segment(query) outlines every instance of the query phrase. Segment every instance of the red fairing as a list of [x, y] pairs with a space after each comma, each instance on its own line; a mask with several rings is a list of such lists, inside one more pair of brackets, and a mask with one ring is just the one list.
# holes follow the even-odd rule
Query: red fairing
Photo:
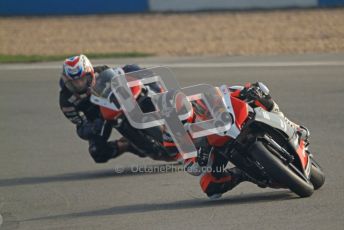
[[[195, 117], [194, 115], [192, 118], [193, 121], [189, 118], [188, 117], [188, 122], [190, 122], [190, 123], [194, 121], [196, 118], [196, 116], [199, 120], [204, 121], [209, 119], [210, 113], [207, 107], [202, 101], [203, 100], [195, 100], [194, 103], [196, 103], [198, 106], [197, 113], [194, 113]], [[226, 136], [221, 136], [214, 134], [210, 135], [208, 135], [207, 138], [208, 142], [211, 146], [220, 147], [222, 146], [230, 140], [230, 137]]]
[[[108, 108], [100, 106], [100, 111], [102, 115], [102, 117], [106, 120], [113, 120], [120, 116], [122, 114], [122, 110], [112, 110]], [[132, 95], [133, 95], [136, 100], [139, 96], [142, 90], [142, 86], [138, 85], [136, 86], [130, 87]]]
[[305, 152], [305, 144], [303, 140], [301, 140], [299, 146], [297, 150], [297, 153], [299, 157], [303, 168], [305, 169], [307, 165], [308, 161], [308, 156]]
[[220, 147], [226, 144], [230, 139], [230, 137], [228, 136], [221, 136], [214, 134], [212, 135], [207, 136], [208, 143], [212, 146], [219, 147]]
[[100, 106], [100, 111], [104, 120], [113, 120], [115, 119], [122, 114], [122, 111], [120, 110], [117, 111], [113, 110], [103, 107]]
[[133, 96], [134, 96], [135, 99], [137, 99], [142, 90], [142, 86], [138, 85], [130, 88]]
[[244, 123], [248, 116], [248, 110], [246, 102], [243, 101], [239, 99], [232, 96], [231, 97], [231, 102], [234, 110], [235, 116], [235, 122], [238, 128], [240, 129], [242, 128], [242, 124]]
[[[142, 90], [142, 85], [139, 84], [139, 85], [134, 86], [130, 87], [132, 95], [133, 95], [136, 100], [137, 98], [141, 92]], [[129, 83], [137, 80], [137, 79], [129, 74], [127, 74], [126, 77], [127, 82]]]
[[[248, 110], [246, 102], [232, 96], [231, 95], [231, 100], [235, 115], [236, 124], [239, 129], [241, 129], [243, 123], [244, 123], [248, 116]], [[211, 135], [207, 136], [208, 142], [211, 145], [216, 147], [220, 147], [230, 140], [230, 137], [228, 136], [221, 136], [214, 134], [215, 135]]]

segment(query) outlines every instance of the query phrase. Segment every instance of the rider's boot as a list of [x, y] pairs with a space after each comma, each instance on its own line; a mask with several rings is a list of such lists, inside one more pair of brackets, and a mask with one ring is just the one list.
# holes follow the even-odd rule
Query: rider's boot
[[252, 178], [248, 176], [245, 172], [240, 169], [236, 167], [229, 169], [226, 170], [221, 178], [215, 178], [209, 174], [204, 175], [201, 179], [201, 186], [203, 190], [207, 195], [210, 199], [217, 199], [221, 197], [223, 193], [233, 189], [235, 187], [242, 182], [247, 181], [249, 181], [255, 183], [257, 182]]

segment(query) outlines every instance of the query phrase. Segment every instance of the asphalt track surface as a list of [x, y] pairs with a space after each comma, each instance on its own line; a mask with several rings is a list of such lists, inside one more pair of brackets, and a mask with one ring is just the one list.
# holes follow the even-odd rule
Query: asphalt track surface
[[244, 183], [224, 195], [222, 199], [214, 201], [208, 200], [201, 191], [197, 179], [183, 172], [173, 172], [167, 167], [167, 172], [154, 172], [154, 165], [164, 165], [164, 162], [156, 162], [149, 159], [143, 159], [127, 154], [105, 164], [95, 164], [88, 154], [87, 143], [77, 138], [73, 125], [64, 118], [58, 107], [58, 88], [59, 63], [50, 63], [26, 65], [0, 65], [0, 229], [167, 229], [338, 229], [342, 230], [344, 225], [344, 155], [343, 151], [344, 109], [344, 55], [322, 55], [259, 57], [242, 57], [220, 58], [211, 57], [193, 58], [158, 58], [111, 60], [96, 61], [110, 64], [133, 63], [141, 63], [148, 66], [163, 63], [172, 66], [180, 83], [184, 86], [203, 82], [219, 85], [223, 83], [233, 84], [241, 84], [247, 81], [263, 81], [269, 86], [273, 96], [290, 119], [305, 125], [312, 131], [311, 146], [317, 159], [323, 167], [327, 177], [325, 186], [308, 198], [301, 199], [287, 190], [262, 189], [252, 184]]

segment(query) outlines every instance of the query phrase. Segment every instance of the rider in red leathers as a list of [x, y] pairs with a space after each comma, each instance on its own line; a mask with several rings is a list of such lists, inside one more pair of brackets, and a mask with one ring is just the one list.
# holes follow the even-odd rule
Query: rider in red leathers
[[[222, 156], [223, 155], [215, 153], [212, 142], [211, 144], [208, 138], [202, 138], [202, 140], [196, 142], [201, 143], [196, 148], [198, 149], [198, 153], [197, 157], [188, 159], [184, 161], [184, 164], [186, 171], [193, 175], [200, 175], [200, 184], [203, 191], [211, 198], [219, 198], [224, 193], [232, 189], [240, 183], [244, 181], [256, 182], [253, 179], [240, 169], [236, 167], [229, 169], [224, 169], [229, 161]], [[252, 107], [260, 107], [270, 112], [278, 113], [279, 115], [284, 117], [283, 113], [280, 111], [278, 106], [271, 97], [268, 88], [263, 84], [259, 82], [253, 83], [255, 84], [248, 83], [244, 86], [228, 87], [229, 90], [232, 96], [245, 101]], [[207, 108], [201, 100], [197, 100], [192, 102], [194, 112], [192, 117], [191, 117], [185, 122], [190, 122], [192, 123], [196, 121], [197, 117], [201, 117], [207, 113]], [[165, 132], [164, 136], [164, 144], [167, 149], [172, 152], [178, 152], [177, 148], [169, 134]], [[309, 131], [304, 127], [293, 124], [297, 127], [302, 137], [306, 140], [309, 135]], [[206, 166], [212, 169], [201, 172], [199, 169]]]

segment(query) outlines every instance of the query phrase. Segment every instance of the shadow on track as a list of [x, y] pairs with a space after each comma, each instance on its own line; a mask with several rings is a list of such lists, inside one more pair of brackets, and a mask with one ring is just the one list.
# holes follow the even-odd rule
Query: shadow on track
[[206, 198], [202, 199], [195, 199], [185, 200], [174, 202], [163, 203], [155, 204], [139, 204], [119, 206], [109, 208], [75, 213], [63, 214], [59, 215], [42, 217], [30, 219], [22, 220], [25, 221], [37, 221], [57, 219], [72, 218], [83, 218], [87, 217], [108, 216], [125, 214], [142, 213], [161, 211], [171, 210], [194, 209], [206, 207], [212, 207], [228, 205], [232, 205], [253, 204], [262, 202], [279, 201], [294, 199], [299, 199], [294, 194], [286, 190], [282, 191], [258, 193], [241, 195], [230, 196], [217, 200], [210, 200]]
[[56, 175], [37, 177], [28, 177], [18, 178], [4, 179], [0, 179], [0, 187], [6, 187], [20, 185], [25, 185], [38, 184], [60, 182], [76, 181], [87, 180], [91, 180], [95, 179], [116, 177], [123, 176], [134, 176], [138, 175], [153, 174], [172, 173], [179, 169], [180, 164], [176, 163], [171, 164], [162, 164], [139, 166], [134, 166], [123, 168], [109, 169], [93, 171], [89, 171], [70, 173]]

